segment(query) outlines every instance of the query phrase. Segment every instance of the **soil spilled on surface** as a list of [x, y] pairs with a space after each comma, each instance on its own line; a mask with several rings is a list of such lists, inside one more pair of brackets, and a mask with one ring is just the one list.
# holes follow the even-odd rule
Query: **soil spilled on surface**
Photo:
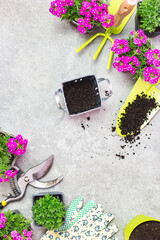
[[160, 240], [160, 222], [154, 221], [148, 221], [146, 222], [145, 222], [137, 226], [133, 231], [130, 236], [129, 240]]

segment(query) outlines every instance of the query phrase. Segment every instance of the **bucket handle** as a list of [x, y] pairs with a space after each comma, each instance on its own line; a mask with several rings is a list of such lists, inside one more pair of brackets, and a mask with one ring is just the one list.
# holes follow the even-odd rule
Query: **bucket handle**
[[68, 110], [65, 108], [63, 108], [60, 102], [60, 99], [59, 94], [63, 94], [63, 93], [62, 89], [57, 89], [59, 90], [55, 91], [55, 97], [56, 103], [58, 108], [66, 112]]
[[108, 83], [109, 87], [109, 91], [108, 96], [101, 98], [102, 101], [106, 101], [110, 96], [111, 98], [112, 92], [113, 94], [112, 89], [112, 85], [109, 79], [101, 78], [99, 78], [98, 81], [98, 83], [100, 83], [104, 81], [106, 81]]

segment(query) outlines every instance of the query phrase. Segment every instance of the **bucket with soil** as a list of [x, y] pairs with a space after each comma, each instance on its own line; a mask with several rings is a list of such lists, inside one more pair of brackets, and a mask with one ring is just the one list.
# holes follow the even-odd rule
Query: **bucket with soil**
[[[95, 110], [100, 108], [101, 106], [102, 101], [106, 101], [112, 94], [112, 89], [110, 81], [107, 79], [101, 78], [97, 80], [95, 76], [91, 75], [92, 76], [88, 76], [77, 79], [62, 83], [62, 88], [55, 92], [55, 96], [57, 105], [60, 110], [66, 111], [69, 115], [73, 116]], [[109, 87], [109, 91], [107, 91], [108, 94], [104, 97], [101, 98], [101, 96], [98, 83], [105, 81], [106, 81]], [[61, 101], [60, 97], [60, 94], [62, 94], [63, 98]], [[64, 106], [63, 108], [61, 103], [63, 100], [63, 104]]]
[[159, 240], [160, 238], [160, 221], [156, 219], [143, 215], [139, 215], [133, 219], [129, 222], [124, 230], [125, 240]]

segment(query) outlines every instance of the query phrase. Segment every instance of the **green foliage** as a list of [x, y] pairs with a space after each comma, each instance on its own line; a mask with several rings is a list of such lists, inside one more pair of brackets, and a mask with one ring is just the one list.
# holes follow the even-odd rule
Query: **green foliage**
[[36, 201], [32, 208], [33, 212], [33, 218], [38, 225], [41, 225], [45, 227], [46, 229], [51, 230], [56, 230], [63, 224], [63, 220], [65, 216], [66, 211], [65, 210], [65, 206], [60, 200], [60, 199], [53, 196], [49, 194], [46, 194], [45, 196]]
[[7, 210], [9, 211], [3, 212], [5, 215], [5, 216], [7, 219], [5, 224], [5, 228], [0, 229], [0, 239], [4, 239], [3, 236], [5, 235], [9, 236], [5, 239], [7, 240], [11, 240], [12, 239], [11, 234], [11, 232], [16, 230], [20, 235], [23, 235], [23, 230], [26, 229], [27, 231], [30, 230], [30, 225], [31, 221], [27, 219], [24, 218], [22, 214], [18, 214], [13, 212], [14, 211]]
[[[130, 34], [126, 40], [130, 43], [129, 44], [130, 51], [126, 53], [121, 54], [120, 57], [123, 55], [124, 56], [130, 56], [128, 57], [136, 56], [138, 59], [140, 63], [140, 66], [138, 67], [134, 66], [135, 70], [136, 68], [136, 73], [134, 74], [133, 79], [138, 79], [140, 76], [143, 80], [144, 78], [143, 73], [145, 68], [147, 65], [147, 60], [145, 56], [145, 53], [148, 52], [149, 49], [151, 49], [151, 41], [148, 37], [147, 42], [146, 44], [142, 44], [141, 48], [134, 44], [133, 40], [133, 36]], [[138, 37], [138, 33], [135, 33], [134, 38], [137, 37]], [[139, 48], [140, 51], [140, 53], [137, 52], [137, 48]]]
[[160, 27], [160, 0], [144, 0], [140, 3], [139, 8], [137, 12], [140, 17], [140, 29], [141, 27], [144, 31], [153, 32], [157, 29], [156, 28]]
[[10, 138], [10, 136], [6, 134], [7, 135], [5, 135], [1, 133], [0, 134], [0, 177], [2, 177], [9, 168], [11, 163], [12, 156], [13, 156], [8, 150], [7, 144]]
[[[61, 19], [62, 20], [66, 19], [70, 21], [72, 21], [73, 20], [78, 21], [79, 18], [82, 17], [79, 13], [82, 6], [82, 4], [84, 0], [74, 0], [74, 5], [72, 6], [67, 6], [65, 7], [67, 11], [66, 10], [66, 14], [62, 14]], [[92, 20], [91, 23], [92, 24], [95, 26], [99, 26], [101, 24]], [[103, 2], [107, 3], [109, 1], [105, 1], [101, 0], [98, 2], [102, 4]], [[89, 1], [90, 3], [90, 0]]]

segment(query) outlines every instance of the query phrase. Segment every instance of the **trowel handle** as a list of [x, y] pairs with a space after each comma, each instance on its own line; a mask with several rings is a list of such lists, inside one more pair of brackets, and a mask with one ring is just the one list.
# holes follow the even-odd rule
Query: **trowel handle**
[[62, 89], [58, 89], [55, 93], [55, 98], [57, 105], [58, 108], [64, 111], [67, 111], [66, 108], [64, 108], [61, 106], [59, 94], [63, 94], [63, 93]]
[[135, 6], [137, 1], [135, 0], [124, 0], [120, 6], [117, 12], [114, 17], [114, 23], [113, 27], [115, 27], [115, 28], [119, 26], [122, 22], [125, 17], [133, 10]]

